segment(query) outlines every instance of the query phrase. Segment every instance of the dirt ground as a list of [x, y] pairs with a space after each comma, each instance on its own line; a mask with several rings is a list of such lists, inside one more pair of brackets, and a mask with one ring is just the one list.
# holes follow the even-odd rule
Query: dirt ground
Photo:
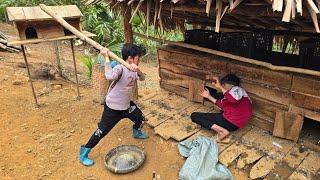
[[[131, 122], [127, 120], [120, 122], [99, 144], [89, 156], [95, 160], [95, 165], [91, 167], [84, 167], [79, 163], [77, 158], [80, 145], [86, 142], [96, 128], [102, 112], [102, 106], [92, 101], [92, 90], [84, 74], [84, 69], [78, 60], [79, 74], [82, 86], [80, 87], [81, 101], [76, 101], [76, 85], [70, 82], [38, 79], [34, 82], [41, 108], [35, 108], [32, 94], [28, 81], [26, 69], [23, 65], [23, 55], [19, 54], [0, 52], [0, 129], [0, 173], [1, 179], [130, 179], [151, 179], [153, 171], [160, 175], [162, 179], [176, 179], [180, 168], [184, 162], [183, 158], [179, 156], [176, 145], [172, 142], [163, 141], [147, 127], [144, 128], [151, 137], [147, 140], [137, 140], [131, 137]], [[147, 154], [146, 163], [138, 170], [128, 175], [115, 175], [106, 170], [104, 163], [104, 156], [110, 149], [123, 144], [134, 144], [144, 148]], [[28, 46], [29, 50], [28, 60], [34, 69], [55, 65], [55, 58], [52, 43], [42, 43]], [[158, 88], [157, 71], [155, 63], [148, 62], [141, 65], [144, 72], [148, 74], [148, 80], [140, 84], [139, 94], [148, 93]], [[66, 74], [72, 79], [73, 73], [72, 59], [70, 45], [60, 44], [61, 49], [62, 65]], [[11, 35], [11, 27], [1, 24], [1, 30]], [[76, 47], [77, 56], [84, 53], [84, 47]]]

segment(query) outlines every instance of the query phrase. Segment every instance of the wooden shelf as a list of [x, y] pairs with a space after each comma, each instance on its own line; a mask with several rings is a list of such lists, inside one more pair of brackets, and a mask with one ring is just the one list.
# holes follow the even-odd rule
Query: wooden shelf
[[[10, 41], [9, 40], [8, 45], [14, 45], [31, 44], [45, 42], [53, 41], [66, 40], [70, 39], [74, 39], [78, 38], [78, 37], [74, 35], [69, 35], [71, 36], [66, 36], [54, 38], [44, 39], [34, 39], [24, 40]], [[95, 34], [85, 31], [81, 32], [88, 37], [92, 37], [96, 36]]]

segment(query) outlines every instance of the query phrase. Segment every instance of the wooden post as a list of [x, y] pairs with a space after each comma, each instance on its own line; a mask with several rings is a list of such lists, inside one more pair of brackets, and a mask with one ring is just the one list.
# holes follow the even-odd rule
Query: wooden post
[[73, 41], [73, 39], [70, 39], [71, 46], [73, 59], [75, 72], [75, 76], [77, 85], [77, 100], [80, 100], [80, 96], [79, 85], [77, 73], [76, 61], [75, 56]]
[[30, 86], [32, 90], [33, 95], [36, 107], [37, 109], [39, 106], [36, 95], [35, 90], [33, 85], [33, 81], [30, 74], [30, 70], [29, 68], [27, 59], [24, 46], [22, 44], [21, 47], [23, 54], [24, 59], [26, 66], [29, 79]]
[[131, 7], [129, 6], [125, 6], [124, 4], [123, 12], [124, 24], [124, 28], [125, 42], [128, 43], [133, 43], [133, 38], [132, 27], [130, 23], [129, 23], [131, 16]]
[[[125, 6], [124, 4], [123, 9], [123, 14], [124, 26], [125, 42], [128, 43], [133, 43], [133, 36], [132, 27], [130, 23], [129, 23], [131, 16], [131, 7], [129, 6]], [[135, 100], [139, 99], [138, 98], [138, 87], [137, 82], [136, 80], [133, 91], [133, 95], [132, 99]]]
[[62, 70], [60, 58], [60, 54], [58, 45], [58, 41], [54, 41], [54, 43], [56, 58], [57, 64], [58, 72], [60, 76], [61, 78], [62, 76]]

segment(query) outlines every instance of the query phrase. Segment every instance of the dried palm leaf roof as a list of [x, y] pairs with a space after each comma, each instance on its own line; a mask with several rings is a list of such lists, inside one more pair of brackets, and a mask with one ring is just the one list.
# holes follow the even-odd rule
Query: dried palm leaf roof
[[[143, 11], [147, 16], [148, 21], [161, 29], [173, 29], [177, 27], [183, 28], [185, 22], [203, 27], [208, 26], [215, 27], [215, 31], [220, 31], [220, 28], [225, 28], [233, 30], [245, 29], [249, 30], [252, 28], [275, 30], [285, 30], [309, 32], [316, 32], [320, 33], [318, 22], [318, 18], [320, 6], [320, 0], [104, 0], [111, 7], [124, 10], [130, 6], [134, 11], [133, 15], [138, 11]], [[87, 4], [105, 2], [102, 0], [88, 0]]]

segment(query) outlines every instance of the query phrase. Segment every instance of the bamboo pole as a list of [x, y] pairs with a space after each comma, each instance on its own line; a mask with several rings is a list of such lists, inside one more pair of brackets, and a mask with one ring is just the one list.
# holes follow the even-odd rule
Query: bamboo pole
[[[90, 38], [86, 36], [79, 31], [64, 20], [61, 16], [56, 13], [55, 13], [47, 6], [43, 4], [41, 4], [39, 5], [42, 10], [52, 17], [59, 23], [64, 27], [71, 32], [76, 36], [82, 40], [85, 41], [94, 47], [99, 50], [101, 50], [106, 47], [101, 46], [101, 45]], [[131, 68], [130, 64], [129, 64], [125, 61], [112, 52], [107, 48], [106, 48], [108, 51], [108, 55], [113, 59], [117, 61], [125, 66], [130, 69]]]

